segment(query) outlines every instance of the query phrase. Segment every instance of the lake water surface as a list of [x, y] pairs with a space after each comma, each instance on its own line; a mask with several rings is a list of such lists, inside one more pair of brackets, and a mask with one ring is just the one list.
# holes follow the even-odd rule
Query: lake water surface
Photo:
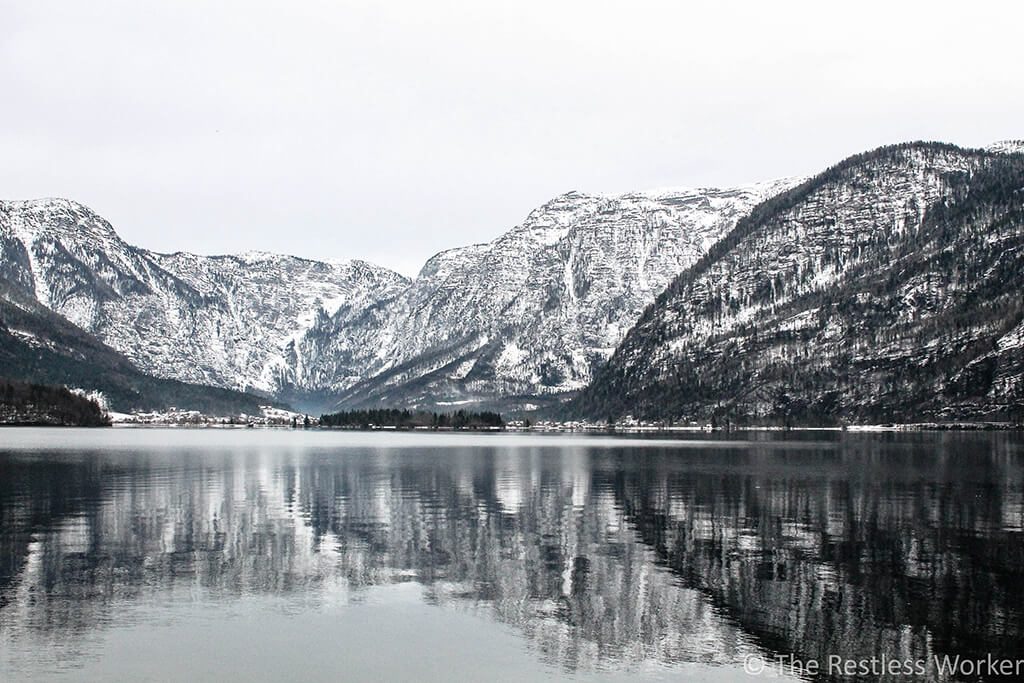
[[[114, 429], [110, 430], [0, 429], [0, 680], [636, 680], [759, 680], [744, 671], [765, 669], [760, 677], [811, 678], [797, 663], [881, 659], [933, 662], [942, 656], [1024, 658], [1024, 436], [1009, 433], [733, 435], [713, 441], [559, 436], [404, 434], [243, 430]], [[893, 680], [937, 680], [944, 676], [935, 668]]]

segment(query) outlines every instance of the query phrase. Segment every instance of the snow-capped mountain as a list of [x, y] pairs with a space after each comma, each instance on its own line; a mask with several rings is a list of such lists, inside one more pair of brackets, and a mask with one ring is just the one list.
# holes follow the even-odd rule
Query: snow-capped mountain
[[392, 271], [359, 261], [326, 263], [287, 256], [252, 254], [237, 256], [199, 256], [188, 254], [159, 254], [125, 244], [109, 223], [81, 204], [61, 199], [0, 202], [0, 275], [15, 287], [128, 357], [141, 369], [156, 376], [237, 389], [276, 393], [279, 375], [294, 364], [289, 354], [290, 345], [326, 314], [344, 318], [340, 310], [353, 311], [368, 307], [404, 288], [408, 280]]
[[880, 421], [927, 418], [1024, 417], [1024, 155], [1007, 143], [985, 150], [966, 150], [948, 145], [917, 143], [884, 148], [853, 157], [761, 205], [661, 294], [574, 406], [580, 415], [633, 415], [683, 420]]
[[780, 416], [882, 418], [899, 412], [898, 396], [939, 416], [954, 403], [977, 415], [1013, 409], [1022, 389], [1020, 221], [1015, 217], [1024, 182], [1017, 177], [1023, 144], [1009, 140], [979, 151], [915, 142], [856, 156], [806, 182], [790, 179], [730, 189], [662, 190], [621, 195], [563, 194], [531, 212], [524, 222], [490, 242], [441, 252], [428, 261], [414, 280], [360, 261], [324, 262], [259, 253], [230, 256], [155, 253], [127, 245], [103, 218], [67, 199], [0, 203], [0, 277], [6, 289], [40, 302], [156, 376], [268, 394], [308, 409], [371, 406], [437, 408], [472, 403], [503, 409], [546, 405], [589, 386], [575, 410], [590, 417], [625, 413], [703, 419], [715, 414], [775, 419]]
[[304, 405], [450, 405], [465, 402], [532, 402], [582, 388], [619, 343], [646, 305], [682, 270], [697, 260], [754, 205], [797, 182], [785, 180], [731, 189], [665, 190], [614, 196], [567, 193], [534, 210], [523, 223], [489, 243], [444, 251], [428, 261], [415, 281], [360, 261], [330, 263], [259, 253], [230, 256], [155, 253], [127, 245], [106, 221], [81, 204], [61, 199], [0, 203], [0, 261], [5, 279], [156, 376], [266, 393]]
[[[784, 180], [732, 189], [668, 190], [613, 196], [567, 193], [534, 210], [524, 222], [491, 242], [442, 252], [427, 262], [416, 279], [398, 295], [355, 317], [346, 311], [316, 327], [297, 345], [297, 383], [314, 389], [340, 391], [340, 406], [375, 405], [445, 406], [469, 401], [500, 405], [529, 404], [584, 387], [643, 311], [676, 275], [699, 258], [753, 206], [798, 181]], [[346, 387], [347, 367], [365, 367], [367, 379]]]

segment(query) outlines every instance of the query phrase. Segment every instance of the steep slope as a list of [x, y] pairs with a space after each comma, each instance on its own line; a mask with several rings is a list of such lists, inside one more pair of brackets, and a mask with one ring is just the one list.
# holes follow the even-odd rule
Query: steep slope
[[125, 357], [20, 291], [0, 280], [0, 377], [22, 381], [67, 386], [103, 392], [113, 410], [124, 412], [135, 410], [162, 410], [172, 406], [197, 410], [216, 415], [245, 413], [258, 415], [260, 404], [268, 404], [268, 399], [226, 389], [185, 383], [174, 380], [153, 377], [140, 371]]
[[[297, 345], [305, 373], [295, 381], [342, 391], [339, 406], [429, 406], [468, 402], [504, 407], [528, 407], [586, 386], [596, 367], [605, 361], [647, 304], [682, 270], [697, 260], [755, 204], [797, 182], [792, 179], [739, 188], [661, 191], [613, 196], [568, 193], [533, 211], [522, 224], [489, 243], [442, 252], [428, 261], [415, 281], [399, 295], [354, 317], [347, 312], [317, 326]], [[369, 379], [346, 386], [350, 367], [366, 367]]]
[[339, 405], [431, 406], [465, 402], [528, 405], [578, 390], [590, 381], [594, 368], [605, 361], [644, 308], [682, 269], [695, 261], [751, 207], [796, 181], [780, 181], [729, 190], [697, 189], [605, 196], [568, 193], [533, 211], [521, 225], [489, 243], [441, 252], [426, 264], [415, 282], [364, 262], [329, 263], [265, 254], [208, 257], [189, 254], [158, 254], [127, 245], [102, 218], [83, 206], [67, 200], [0, 202], [0, 278], [130, 358], [140, 369], [157, 376], [264, 393], [310, 408]]
[[339, 308], [355, 312], [404, 287], [408, 282], [396, 273], [359, 261], [328, 263], [264, 254], [212, 257], [183, 254], [157, 254], [125, 244], [106, 221], [81, 204], [60, 199], [0, 203], [0, 275], [16, 288], [127, 356], [143, 371], [162, 377], [272, 394], [279, 390], [279, 379], [297, 362], [291, 347], [320, 317], [333, 314], [343, 321]]
[[793, 189], [761, 204], [702, 259], [677, 278], [646, 312], [574, 407], [575, 414], [602, 418], [627, 414], [662, 419], [798, 422], [872, 421], [1024, 417], [1024, 159], [1012, 146], [993, 151], [966, 150], [947, 145], [916, 143], [884, 148], [849, 159]]

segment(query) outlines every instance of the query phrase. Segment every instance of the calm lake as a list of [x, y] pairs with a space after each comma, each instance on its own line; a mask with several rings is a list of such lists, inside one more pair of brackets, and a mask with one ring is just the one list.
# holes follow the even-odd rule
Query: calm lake
[[[800, 663], [883, 658], [933, 663], [943, 656], [1024, 658], [1024, 435], [1007, 433], [863, 434], [816, 433], [731, 435], [713, 440], [554, 436], [145, 429], [0, 429], [0, 681], [263, 680], [757, 680], [761, 678], [814, 678], [806, 669], [779, 664], [781, 655]], [[934, 668], [892, 680], [935, 680], [945, 676]], [[845, 679], [826, 669], [820, 678]]]

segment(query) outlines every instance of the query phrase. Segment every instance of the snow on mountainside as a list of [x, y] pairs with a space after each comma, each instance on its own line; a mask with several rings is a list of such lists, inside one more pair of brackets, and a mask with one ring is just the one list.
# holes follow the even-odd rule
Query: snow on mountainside
[[209, 414], [223, 415], [244, 413], [253, 414], [267, 399], [223, 388], [184, 383], [173, 379], [154, 377], [143, 372], [128, 358], [44, 306], [22, 288], [15, 288], [8, 280], [0, 279], [0, 376], [6, 379], [60, 386], [75, 387], [102, 394], [108, 407], [123, 412], [139, 410], [164, 410], [172, 406], [204, 411]]
[[[441, 408], [473, 402], [503, 409], [545, 405], [586, 387], [614, 353], [610, 366], [579, 403], [591, 417], [617, 412], [706, 416], [718, 409], [698, 397], [724, 396], [735, 411], [763, 416], [808, 398], [770, 377], [770, 368], [790, 367], [796, 346], [770, 339], [818, 338], [815, 353], [795, 365], [820, 380], [838, 367], [872, 366], [828, 380], [838, 385], [856, 380], [861, 389], [833, 397], [842, 410], [865, 404], [855, 391], [908, 392], [877, 373], [901, 353], [922, 367], [932, 367], [913, 351], [918, 338], [953, 367], [951, 346], [924, 329], [930, 305], [969, 308], [948, 282], [941, 289], [925, 271], [938, 263], [933, 246], [958, 255], [962, 290], [1013, 303], [1012, 293], [989, 289], [977, 268], [997, 273], [1018, 253], [997, 228], [978, 227], [1006, 207], [995, 190], [979, 198], [972, 177], [985, 178], [992, 163], [1017, 164], [1024, 142], [1006, 141], [973, 151], [940, 145], [905, 145], [855, 157], [806, 183], [790, 179], [729, 189], [671, 189], [616, 195], [566, 193], [533, 210], [522, 223], [490, 242], [444, 251], [429, 260], [414, 281], [362, 261], [326, 262], [254, 252], [232, 257], [155, 253], [125, 244], [106, 221], [81, 204], [61, 199], [0, 202], [0, 282], [11, 306], [27, 296], [67, 319], [155, 376], [236, 389], [256, 390], [313, 410], [331, 405]], [[955, 371], [964, 377], [983, 376], [992, 396], [972, 399], [977, 405], [1014, 399], [1021, 387], [1022, 326], [1012, 305], [1003, 324], [980, 313], [960, 352], [972, 363]], [[866, 319], [877, 289], [870, 279], [895, 283], [883, 298], [888, 312]], [[830, 307], [847, 294], [858, 312], [843, 323]], [[948, 220], [935, 238], [933, 220], [953, 207], [975, 216]], [[950, 392], [964, 379], [929, 386]], [[1015, 283], [1012, 266], [1000, 282]], [[695, 403], [679, 403], [686, 391]]]
[[647, 311], [575, 406], [577, 414], [597, 416], [633, 415], [661, 419], [801, 422], [870, 421], [990, 417], [1017, 419], [1024, 417], [1024, 299], [1024, 158], [1000, 144], [999, 154], [925, 142], [884, 148], [853, 157], [758, 207], [692, 268], [680, 275]]
[[342, 405], [447, 405], [468, 401], [497, 403], [563, 394], [584, 387], [649, 303], [680, 272], [695, 261], [755, 205], [798, 181], [784, 180], [730, 189], [662, 190], [621, 195], [562, 194], [532, 212], [523, 223], [490, 242], [441, 252], [429, 260], [414, 281], [361, 261], [330, 263], [261, 253], [226, 256], [156, 253], [126, 245], [106, 221], [78, 203], [60, 199], [0, 203], [0, 276], [155, 375], [237, 389], [261, 391], [304, 406]]
[[[731, 189], [664, 190], [614, 196], [571, 193], [559, 196], [533, 211], [523, 223], [489, 243], [441, 252], [426, 263], [418, 277], [405, 291], [356, 320], [348, 315], [315, 328], [299, 345], [307, 375], [297, 380], [313, 387], [326, 380], [332, 390], [343, 389], [339, 405], [447, 405], [468, 401], [506, 405], [518, 396], [526, 403], [585, 387], [597, 366], [607, 359], [643, 310], [678, 273], [694, 262], [756, 204], [799, 181], [789, 179]], [[336, 379], [346, 376], [333, 365], [340, 361], [346, 366], [367, 367], [369, 379], [347, 387]]]
[[360, 261], [325, 263], [287, 256], [258, 254], [207, 257], [188, 254], [158, 254], [130, 246], [118, 237], [109, 223], [84, 206], [64, 199], [0, 202], [0, 277], [125, 355], [152, 375], [225, 387], [275, 392], [282, 368], [291, 367], [290, 346], [323, 316], [364, 308], [404, 287], [408, 281], [396, 273]]
[[1006, 154], [1024, 153], [1024, 140], [1004, 140], [988, 145], [985, 149], [991, 152]]

